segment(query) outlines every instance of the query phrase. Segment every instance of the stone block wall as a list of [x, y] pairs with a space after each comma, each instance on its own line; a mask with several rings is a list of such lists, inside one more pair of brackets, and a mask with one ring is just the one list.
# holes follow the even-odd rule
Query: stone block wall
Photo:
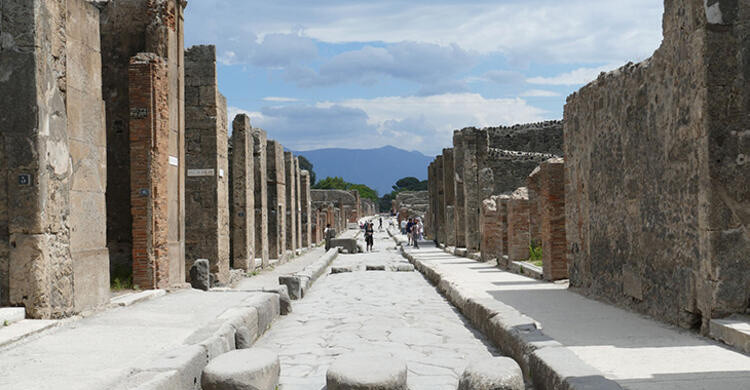
[[568, 98], [565, 109], [566, 203], [567, 242], [571, 286], [591, 295], [617, 303], [683, 327], [700, 327], [706, 333], [710, 319], [746, 311], [750, 305], [750, 269], [747, 262], [750, 245], [750, 165], [749, 109], [750, 39], [750, 10], [746, 2], [730, 1], [666, 0], [663, 43], [650, 59], [603, 75]]
[[267, 159], [267, 176], [268, 238], [269, 256], [274, 259], [283, 260], [286, 253], [287, 246], [286, 217], [286, 182], [285, 163], [283, 147], [278, 141], [268, 140], [266, 149]]
[[487, 128], [490, 147], [503, 150], [516, 151], [522, 151], [534, 153], [550, 154], [560, 156], [563, 154], [563, 130], [564, 126], [562, 121], [547, 121], [536, 123]]
[[455, 219], [455, 232], [456, 238], [455, 247], [466, 247], [466, 224], [465, 201], [465, 197], [463, 181], [464, 173], [465, 149], [463, 141], [463, 134], [459, 131], [454, 131], [453, 140], [454, 147], [453, 151], [454, 171], [455, 175], [454, 182], [455, 206], [453, 212]]
[[482, 238], [481, 249], [481, 259], [486, 262], [501, 257], [502, 249], [502, 229], [500, 215], [498, 211], [498, 204], [495, 196], [483, 201], [481, 217], [480, 233]]
[[186, 246], [185, 269], [189, 269], [196, 259], [208, 259], [211, 272], [217, 282], [223, 284], [229, 281], [230, 250], [229, 229], [228, 178], [228, 135], [226, 109], [226, 99], [219, 93], [216, 69], [216, 50], [214, 45], [193, 46], [185, 52], [185, 110], [187, 121], [185, 130], [186, 148], [185, 152], [187, 173], [186, 184]]
[[465, 223], [465, 246], [469, 252], [476, 252], [480, 250], [481, 236], [479, 232], [481, 207], [482, 201], [492, 193], [485, 194], [480, 185], [480, 170], [484, 167], [484, 163], [487, 159], [487, 145], [488, 139], [487, 131], [474, 128], [468, 128], [461, 131], [462, 135], [461, 140], [463, 144], [463, 189], [464, 203], [463, 207], [465, 215], [464, 219]]
[[129, 101], [134, 110], [129, 122], [130, 138], [130, 172], [132, 235], [133, 284], [144, 289], [166, 288], [172, 284], [170, 275], [171, 267], [168, 247], [169, 223], [168, 177], [170, 132], [169, 127], [168, 84], [167, 65], [162, 58], [152, 53], [143, 53], [131, 58], [129, 70]]
[[251, 124], [248, 115], [240, 114], [234, 118], [232, 135], [231, 172], [232, 181], [230, 205], [232, 206], [231, 225], [232, 264], [234, 268], [252, 272], [255, 267], [255, 260], [256, 256], [255, 247], [255, 189], [254, 166], [254, 143]]
[[507, 227], [508, 245], [507, 254], [510, 261], [519, 261], [529, 259], [529, 243], [530, 239], [529, 230], [529, 206], [528, 193], [527, 188], [523, 187], [516, 190], [510, 197], [507, 202]]
[[306, 170], [301, 170], [300, 175], [300, 192], [301, 214], [302, 230], [301, 228], [302, 247], [311, 247], [313, 242], [317, 242], [317, 238], [313, 237], [313, 225], [316, 224], [316, 217], [313, 212], [310, 191], [311, 187], [310, 180], [310, 173]]
[[502, 256], [509, 256], [508, 227], [508, 204], [511, 198], [511, 195], [500, 195], [494, 197], [497, 209], [498, 216], [499, 232], [500, 235], [499, 240], [500, 251], [498, 261], [503, 265], [507, 266]]
[[448, 148], [443, 150], [443, 178], [444, 196], [443, 207], [445, 215], [444, 219], [445, 241], [442, 241], [448, 246], [456, 246], [456, 227], [455, 206], [456, 202], [455, 193], [455, 180], [454, 159], [453, 155], [454, 149]]
[[535, 246], [541, 246], [542, 241], [541, 226], [541, 204], [542, 200], [540, 197], [540, 175], [541, 177], [540, 167], [536, 167], [528, 177], [526, 186], [528, 190], [529, 198], [530, 231], [531, 242]]
[[253, 148], [253, 174], [254, 178], [255, 238], [255, 248], [256, 252], [255, 257], [261, 259], [263, 267], [268, 267], [270, 259], [269, 234], [268, 180], [268, 173], [267, 168], [268, 164], [267, 149], [267, 133], [261, 129], [252, 128]]
[[541, 241], [543, 261], [543, 275], [546, 280], [559, 280], [568, 278], [567, 251], [565, 216], [565, 192], [564, 159], [558, 158], [548, 160], [540, 165], [537, 176], [538, 190], [538, 199], [529, 201], [530, 219], [533, 223], [531, 212], [534, 208], [535, 200], [539, 211], [539, 221], [541, 229]]
[[0, 46], [0, 67], [6, 74], [0, 80], [0, 90], [13, 92], [0, 94], [0, 170], [4, 178], [0, 183], [0, 305], [23, 305], [29, 318], [60, 318], [107, 301], [109, 297], [108, 252], [106, 248], [105, 227], [106, 152], [101, 80], [98, 10], [84, 0], [67, 0], [36, 2], [10, 0], [4, 2], [0, 12], [0, 35], [5, 38]]
[[284, 165], [286, 189], [285, 199], [286, 203], [285, 205], [286, 211], [285, 219], [286, 239], [286, 249], [294, 253], [297, 248], [297, 226], [296, 228], [297, 220], [297, 201], [296, 197], [297, 193], [296, 186], [296, 179], [295, 174], [296, 170], [295, 159], [291, 152], [284, 152]]

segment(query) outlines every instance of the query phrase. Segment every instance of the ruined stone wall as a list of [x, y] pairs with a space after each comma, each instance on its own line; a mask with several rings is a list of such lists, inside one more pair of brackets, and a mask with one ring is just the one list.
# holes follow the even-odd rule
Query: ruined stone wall
[[529, 204], [527, 188], [523, 187], [516, 190], [510, 197], [507, 202], [507, 254], [510, 261], [519, 261], [529, 259]]
[[443, 149], [443, 174], [444, 196], [443, 207], [445, 214], [444, 221], [445, 229], [445, 239], [444, 243], [448, 246], [456, 246], [455, 207], [456, 202], [455, 195], [455, 181], [454, 158], [453, 159], [454, 148]]
[[62, 317], [106, 301], [109, 297], [108, 256], [105, 246], [104, 199], [106, 174], [102, 168], [105, 163], [104, 123], [101, 85], [98, 10], [83, 0], [60, 0], [37, 3], [25, 1], [7, 0], [0, 9], [0, 36], [4, 37], [0, 50], [0, 67], [6, 74], [0, 80], [0, 90], [13, 92], [0, 94], [0, 168], [4, 178], [0, 185], [0, 305], [24, 305], [30, 318], [53, 318]]
[[296, 202], [295, 212], [296, 220], [296, 240], [297, 238], [296, 247], [301, 248], [304, 246], [302, 238], [303, 223], [302, 218], [302, 212], [303, 214], [302, 205], [301, 170], [300, 168], [299, 157], [295, 157], [294, 160], [295, 170], [294, 168], [295, 178], [295, 186], [296, 192], [295, 196]]
[[187, 121], [185, 132], [186, 145], [185, 162], [187, 170], [186, 187], [186, 247], [185, 268], [189, 270], [196, 259], [208, 259], [211, 272], [218, 283], [226, 283], [229, 279], [229, 251], [228, 176], [228, 135], [225, 98], [218, 91], [216, 67], [216, 51], [213, 45], [191, 47], [185, 53], [185, 67], [186, 101], [185, 110]]
[[482, 238], [481, 247], [481, 259], [486, 262], [500, 257], [502, 250], [502, 230], [500, 215], [498, 211], [497, 197], [492, 197], [483, 201], [481, 218], [480, 233]]
[[285, 255], [287, 242], [286, 233], [286, 178], [283, 146], [276, 141], [268, 140], [266, 149], [267, 157], [267, 176], [268, 237], [269, 257], [276, 259], [283, 260]]
[[128, 100], [128, 67], [130, 58], [141, 52], [151, 52], [161, 57], [167, 63], [167, 89], [170, 133], [169, 150], [168, 198], [170, 203], [168, 221], [169, 226], [168, 243], [172, 283], [182, 283], [185, 279], [184, 260], [185, 170], [180, 164], [184, 164], [184, 54], [183, 13], [186, 2], [179, 0], [112, 0], [98, 4], [102, 10], [100, 19], [103, 95], [106, 102], [107, 152], [107, 239], [111, 260], [111, 273], [120, 277], [128, 276], [132, 261], [132, 224], [129, 206], [131, 202], [130, 174], [129, 125], [131, 114], [137, 114], [140, 107], [132, 107]]
[[438, 156], [436, 161], [435, 172], [435, 189], [437, 194], [437, 198], [434, 204], [435, 208], [433, 212], [436, 221], [435, 224], [437, 228], [436, 235], [437, 241], [445, 243], [446, 239], [446, 221], [445, 223], [446, 216], [444, 204], [445, 200], [444, 169], [444, 156]]
[[491, 192], [485, 194], [480, 183], [480, 170], [486, 165], [488, 149], [488, 136], [487, 131], [474, 128], [468, 128], [461, 131], [462, 135], [461, 140], [463, 148], [464, 161], [463, 162], [463, 183], [465, 234], [465, 245], [468, 251], [472, 252], [476, 252], [480, 250], [481, 237], [479, 228], [480, 224], [481, 205], [483, 200], [492, 195]]
[[466, 229], [465, 198], [463, 182], [464, 172], [464, 146], [462, 138], [462, 133], [459, 131], [454, 131], [453, 140], [454, 147], [453, 151], [454, 171], [455, 175], [454, 182], [455, 206], [453, 212], [455, 221], [454, 225], [455, 229], [455, 247], [466, 247]]
[[312, 243], [317, 241], [313, 236], [314, 224], [316, 224], [316, 217], [312, 208], [312, 204], [310, 190], [311, 190], [310, 177], [310, 173], [306, 170], [301, 170], [300, 175], [300, 197], [302, 230], [301, 228], [302, 247], [311, 247]]
[[296, 195], [297, 197], [295, 170], [296, 172], [295, 158], [291, 152], [284, 152], [285, 181], [286, 185], [285, 203], [286, 213], [285, 219], [286, 239], [286, 249], [295, 252], [297, 248], [297, 229], [296, 225], [297, 221], [297, 202]]
[[545, 122], [517, 125], [506, 127], [493, 127], [484, 129], [488, 132], [490, 147], [504, 150], [517, 151], [557, 155], [562, 157], [563, 151], [563, 121], [547, 121]]
[[263, 267], [268, 267], [270, 259], [269, 236], [268, 228], [269, 220], [268, 192], [267, 149], [267, 137], [266, 132], [261, 129], [252, 128], [253, 148], [253, 174], [254, 178], [255, 238], [255, 248], [256, 252], [255, 257], [261, 259]]
[[612, 301], [684, 327], [707, 326], [709, 318], [745, 311], [750, 303], [750, 269], [746, 261], [750, 248], [750, 144], [748, 107], [750, 100], [747, 75], [750, 71], [749, 31], [750, 9], [746, 2], [729, 1], [669, 0], [665, 2], [664, 41], [653, 57], [640, 64], [631, 64], [602, 76], [570, 97], [565, 108], [566, 204], [567, 239], [571, 286], [588, 294]]
[[332, 202], [338, 206], [348, 205], [349, 206], [353, 206], [356, 200], [355, 196], [351, 192], [342, 190], [327, 190], [311, 189], [311, 198], [313, 203], [328, 202]]
[[542, 241], [541, 232], [541, 207], [542, 199], [540, 196], [540, 181], [541, 171], [540, 167], [536, 167], [527, 178], [526, 186], [528, 190], [529, 198], [530, 239], [533, 246], [540, 246]]
[[251, 125], [249, 117], [244, 114], [239, 114], [234, 118], [232, 135], [231, 174], [232, 180], [230, 198], [231, 214], [231, 241], [233, 268], [251, 271], [255, 268], [255, 259], [256, 255], [255, 248], [255, 200], [254, 159], [254, 144]]
[[[546, 280], [559, 280], [568, 278], [567, 249], [565, 226], [565, 191], [564, 162], [562, 158], [547, 160], [540, 165], [538, 179], [538, 199], [536, 200], [541, 234], [542, 257], [543, 263], [543, 275]], [[534, 206], [534, 201], [530, 199], [530, 213]], [[533, 230], [531, 234], [533, 239]]]

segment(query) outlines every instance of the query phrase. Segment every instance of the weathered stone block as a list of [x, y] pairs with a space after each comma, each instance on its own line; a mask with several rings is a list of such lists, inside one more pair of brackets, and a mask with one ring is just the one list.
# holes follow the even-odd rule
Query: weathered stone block
[[529, 208], [528, 193], [527, 188], [523, 187], [516, 190], [510, 197], [507, 203], [508, 256], [511, 261], [516, 261], [528, 259], [530, 238], [529, 229]]

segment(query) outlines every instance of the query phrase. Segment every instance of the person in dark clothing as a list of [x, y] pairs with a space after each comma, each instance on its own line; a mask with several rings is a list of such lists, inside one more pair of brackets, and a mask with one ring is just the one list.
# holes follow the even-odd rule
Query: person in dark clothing
[[367, 224], [366, 222], [365, 233], [365, 239], [366, 243], [367, 251], [371, 251], [373, 250], [374, 240], [374, 226], [372, 222], [368, 222]]
[[412, 218], [410, 218], [406, 226], [406, 233], [408, 240], [407, 246], [412, 245], [412, 231], [414, 224], [414, 222]]

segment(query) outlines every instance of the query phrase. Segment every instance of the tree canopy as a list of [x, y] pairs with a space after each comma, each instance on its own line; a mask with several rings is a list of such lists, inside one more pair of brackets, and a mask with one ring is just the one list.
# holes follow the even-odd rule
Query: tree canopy
[[369, 199], [376, 203], [379, 201], [377, 191], [363, 184], [355, 184], [346, 182], [342, 177], [327, 177], [316, 184], [311, 188], [318, 189], [326, 189], [349, 190], [354, 190], [358, 191], [361, 199]]
[[309, 160], [302, 156], [298, 156], [299, 160], [300, 168], [302, 170], [306, 170], [309, 172], [310, 178], [310, 186], [314, 186], [316, 182], [316, 175], [314, 171], [313, 170], [313, 165]]

